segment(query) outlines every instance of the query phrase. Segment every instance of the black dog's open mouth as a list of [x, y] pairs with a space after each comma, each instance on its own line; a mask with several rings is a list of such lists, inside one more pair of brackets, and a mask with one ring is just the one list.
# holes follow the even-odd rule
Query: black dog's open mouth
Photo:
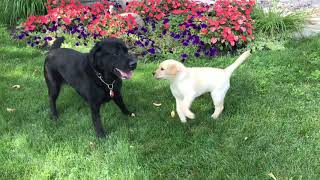
[[133, 75], [133, 71], [130, 71], [126, 72], [121, 70], [117, 68], [115, 68], [115, 70], [117, 73], [118, 75], [119, 73], [120, 78], [125, 79], [130, 79]]

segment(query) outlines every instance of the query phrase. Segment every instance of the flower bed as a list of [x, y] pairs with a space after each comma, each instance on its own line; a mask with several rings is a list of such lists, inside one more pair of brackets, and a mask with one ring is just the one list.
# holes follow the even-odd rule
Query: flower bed
[[[255, 0], [218, 0], [213, 5], [209, 5], [186, 0], [156, 0], [132, 1], [128, 3], [124, 10], [116, 4], [105, 1], [102, 3], [98, 2], [90, 6], [85, 6], [78, 2], [71, 0], [67, 3], [63, 0], [49, 0], [47, 4], [48, 14], [43, 16], [30, 16], [20, 27], [18, 38], [24, 39], [32, 46], [39, 46], [51, 40], [57, 36], [65, 36], [72, 37], [75, 46], [85, 46], [105, 37], [116, 37], [124, 39], [138, 53], [152, 59], [156, 59], [155, 57], [171, 55], [184, 60], [190, 57], [211, 56], [216, 56], [218, 52], [223, 52], [244, 47], [254, 39], [252, 32], [252, 25], [253, 21], [250, 16]], [[141, 27], [137, 24], [134, 16], [131, 13], [139, 14], [145, 22], [145, 26]], [[116, 11], [111, 11], [112, 6], [118, 7]], [[124, 17], [122, 13], [131, 12]]]

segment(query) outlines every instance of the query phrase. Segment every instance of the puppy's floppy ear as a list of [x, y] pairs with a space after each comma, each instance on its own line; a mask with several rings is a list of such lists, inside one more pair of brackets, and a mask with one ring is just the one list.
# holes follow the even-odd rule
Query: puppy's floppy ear
[[184, 69], [183, 65], [175, 64], [171, 64], [170, 66], [169, 64], [168, 70], [168, 74], [172, 75], [176, 75], [178, 73], [183, 71]]
[[97, 65], [97, 63], [95, 59], [97, 52], [99, 52], [101, 48], [101, 46], [100, 42], [97, 42], [94, 47], [90, 50], [89, 55], [89, 59], [94, 67], [98, 66]]

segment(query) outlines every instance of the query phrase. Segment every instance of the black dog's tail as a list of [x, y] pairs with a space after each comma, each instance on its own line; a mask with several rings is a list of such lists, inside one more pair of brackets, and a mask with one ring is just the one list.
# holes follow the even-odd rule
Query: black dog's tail
[[53, 43], [50, 49], [51, 50], [55, 49], [60, 48], [65, 39], [64, 37], [58, 37]]

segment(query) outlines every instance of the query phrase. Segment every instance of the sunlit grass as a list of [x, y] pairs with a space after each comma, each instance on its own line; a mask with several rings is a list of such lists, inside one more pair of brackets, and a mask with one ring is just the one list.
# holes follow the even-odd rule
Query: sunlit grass
[[[134, 111], [137, 116], [132, 118], [122, 115], [117, 107], [111, 102], [103, 106], [101, 114], [104, 126], [108, 133], [108, 138], [100, 140], [95, 137], [88, 106], [71, 87], [64, 87], [58, 100], [59, 122], [53, 122], [49, 117], [47, 90], [42, 73], [44, 57], [43, 52], [26, 47], [11, 40], [6, 32], [0, 28], [0, 163], [1, 179], [206, 179], [269, 179], [268, 173], [272, 172], [278, 179], [317, 179], [320, 171], [320, 144], [320, 117], [319, 111], [320, 103], [320, 81], [311, 73], [320, 68], [320, 37], [290, 43], [284, 51], [256, 52], [235, 73], [231, 80], [231, 88], [226, 98], [225, 110], [218, 120], [210, 119], [213, 109], [210, 95], [205, 95], [196, 99], [191, 109], [196, 113], [196, 119], [182, 125], [177, 117], [172, 118], [170, 114], [176, 105], [170, 92], [168, 82], [155, 80], [151, 74], [157, 67], [157, 63], [145, 64], [140, 63], [132, 80], [124, 81], [124, 99], [130, 110]], [[233, 62], [235, 57], [218, 58], [187, 62], [187, 66], [201, 66], [224, 67]], [[12, 89], [13, 84], [21, 84], [21, 89]], [[15, 112], [6, 112], [7, 107], [14, 108]], [[153, 102], [162, 103], [160, 107], [153, 106]]]

